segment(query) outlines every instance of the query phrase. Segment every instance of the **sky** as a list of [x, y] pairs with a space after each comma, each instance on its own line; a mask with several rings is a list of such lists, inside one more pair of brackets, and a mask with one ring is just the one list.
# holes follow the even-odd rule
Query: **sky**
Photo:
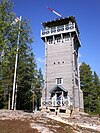
[[80, 33], [81, 47], [79, 51], [80, 58], [79, 61], [80, 63], [84, 62], [90, 65], [91, 69], [97, 73], [100, 79], [100, 0], [11, 0], [14, 2], [14, 6], [13, 10], [19, 18], [19, 16], [22, 16], [24, 18], [28, 18], [30, 21], [30, 25], [32, 32], [32, 36], [34, 37], [34, 41], [32, 45], [33, 46], [33, 50], [38, 67], [39, 68], [41, 68], [44, 74], [44, 68], [45, 50], [44, 52], [45, 48], [43, 41], [41, 39], [40, 34], [40, 30], [43, 29], [42, 24], [40, 23], [44, 22], [57, 19], [59, 17], [53, 13], [46, 8], [49, 7], [56, 11], [64, 17], [75, 15], [76, 20]]

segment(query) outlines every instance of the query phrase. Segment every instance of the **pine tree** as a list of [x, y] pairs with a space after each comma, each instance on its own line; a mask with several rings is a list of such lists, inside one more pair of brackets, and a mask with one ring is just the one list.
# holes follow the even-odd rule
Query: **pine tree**
[[35, 105], [37, 108], [38, 110], [41, 104], [42, 91], [44, 84], [43, 75], [42, 74], [42, 70], [40, 68], [37, 72], [36, 84], [34, 92], [35, 94]]
[[[18, 67], [17, 76], [18, 90], [17, 94], [18, 92], [17, 99], [17, 109], [30, 110], [32, 109], [32, 94], [31, 92], [32, 88], [32, 84], [36, 74], [36, 64], [33, 53], [26, 52], [28, 48], [27, 49], [25, 48], [24, 50], [24, 47], [22, 53], [19, 54]], [[20, 49], [21, 51], [21, 48]]]
[[97, 74], [95, 73], [97, 72], [94, 72], [93, 77], [93, 84], [94, 88], [93, 91], [93, 97], [92, 95], [93, 101], [93, 107], [92, 105], [93, 109], [93, 113], [98, 114], [100, 114], [100, 80]]
[[[9, 0], [2, 0], [0, 3], [0, 24], [1, 28], [0, 33], [0, 76], [0, 108], [4, 108], [5, 104], [7, 105], [8, 102], [8, 106], [9, 110], [11, 106], [10, 104], [12, 99], [12, 97], [13, 80], [14, 74], [15, 60], [18, 35], [19, 31], [18, 25], [19, 27], [19, 22], [13, 25], [12, 24], [16, 17], [12, 11], [13, 3], [8, 1]], [[41, 72], [39, 72], [37, 71], [37, 67], [34, 55], [32, 52], [32, 49], [31, 44], [33, 41], [32, 37], [31, 36], [31, 29], [29, 25], [29, 21], [25, 19], [22, 19], [21, 23], [20, 32], [19, 44], [18, 59], [17, 75], [16, 80], [17, 87], [16, 88], [17, 91], [15, 96], [16, 96], [15, 100], [17, 103], [17, 109], [27, 110], [31, 110], [33, 105], [33, 95], [31, 91], [34, 87], [36, 91], [36, 93], [35, 94], [37, 98], [38, 103], [39, 103], [38, 105], [40, 105], [40, 99], [41, 96], [40, 89], [42, 85], [41, 82]], [[37, 91], [38, 89], [39, 87], [39, 91]]]
[[0, 108], [4, 107], [6, 103], [5, 100], [9, 84], [11, 85], [11, 82], [9, 82], [9, 76], [7, 75], [10, 75], [8, 68], [10, 61], [8, 58], [11, 56], [12, 52], [12, 49], [14, 49], [10, 47], [10, 43], [11, 45], [9, 38], [9, 33], [10, 33], [12, 29], [11, 27], [11, 23], [14, 17], [15, 17], [13, 13], [12, 14], [12, 9], [13, 5], [12, 2], [10, 2], [6, 0], [1, 0], [0, 3], [0, 96], [2, 97], [1, 99], [3, 100], [0, 100], [0, 103], [2, 103], [2, 107], [0, 107]]
[[92, 72], [90, 66], [83, 62], [81, 66], [80, 67], [80, 79], [81, 83], [80, 81], [81, 85], [81, 88], [83, 92], [84, 104], [84, 108], [85, 112], [91, 113], [92, 101], [93, 86], [92, 79]]
[[84, 104], [85, 112], [92, 114], [100, 114], [100, 81], [98, 76], [95, 71], [93, 75], [92, 74], [93, 72], [92, 71], [90, 67], [90, 66], [83, 62], [81, 66], [80, 67], [80, 73], [81, 87], [82, 91], [83, 89]]

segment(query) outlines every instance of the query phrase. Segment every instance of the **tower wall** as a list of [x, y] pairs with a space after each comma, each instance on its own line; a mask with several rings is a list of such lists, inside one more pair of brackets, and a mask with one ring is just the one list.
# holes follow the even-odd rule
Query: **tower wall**
[[47, 91], [47, 97], [51, 96], [50, 95], [49, 91], [53, 88], [56, 83], [56, 78], [62, 78], [63, 80], [63, 82], [62, 87], [63, 87], [68, 91], [68, 95], [69, 95], [73, 96], [72, 91], [72, 61], [71, 63], [72, 59], [72, 54], [69, 53], [72, 53], [71, 42], [71, 40], [68, 41], [63, 43], [55, 44], [47, 45], [46, 56], [47, 60], [46, 61], [46, 66], [45, 66], [46, 71], [46, 75]]
[[60, 79], [60, 85], [63, 89], [64, 87], [64, 91], [67, 92], [67, 96], [73, 99], [73, 108], [79, 108], [77, 109], [83, 108], [83, 93], [80, 88], [80, 80], [78, 64], [78, 50], [80, 46], [79, 35], [79, 33], [77, 25], [75, 20], [74, 17], [70, 17], [70, 18], [61, 19], [44, 23], [43, 24], [45, 30], [41, 31], [41, 37], [43, 40], [45, 44], [45, 86], [44, 88], [42, 97], [45, 97], [45, 99], [50, 98], [51, 98], [51, 94], [50, 92], [58, 82]]

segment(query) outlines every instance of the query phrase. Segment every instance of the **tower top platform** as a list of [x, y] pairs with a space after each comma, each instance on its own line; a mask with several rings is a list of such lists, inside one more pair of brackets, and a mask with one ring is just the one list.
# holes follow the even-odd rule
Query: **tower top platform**
[[79, 35], [79, 32], [77, 24], [74, 16], [67, 16], [69, 17], [60, 18], [53, 20], [45, 22], [42, 23], [43, 27], [46, 28], [51, 28], [57, 26], [68, 24], [72, 22], [73, 23], [75, 23], [75, 26], [77, 29]]

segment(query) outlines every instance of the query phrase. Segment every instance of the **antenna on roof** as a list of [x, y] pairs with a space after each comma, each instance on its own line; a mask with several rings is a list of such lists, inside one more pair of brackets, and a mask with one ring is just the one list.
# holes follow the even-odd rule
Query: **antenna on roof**
[[52, 9], [48, 7], [46, 8], [55, 14], [60, 17], [62, 17], [62, 15], [61, 15]]

